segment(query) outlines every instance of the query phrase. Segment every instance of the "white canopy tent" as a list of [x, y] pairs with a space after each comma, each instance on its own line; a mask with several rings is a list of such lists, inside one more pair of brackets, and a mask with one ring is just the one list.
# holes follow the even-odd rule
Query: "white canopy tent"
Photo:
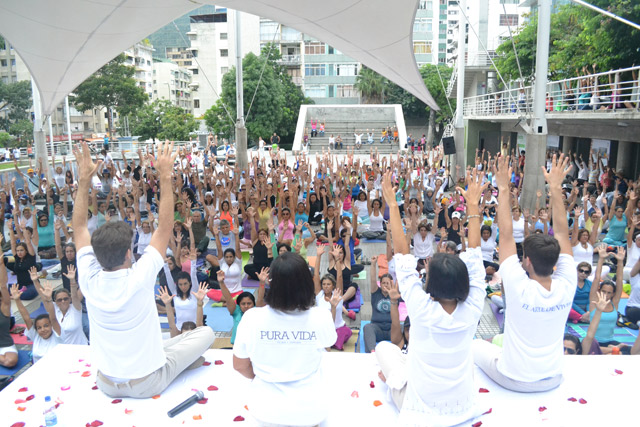
[[299, 30], [329, 44], [349, 56], [359, 61], [405, 89], [434, 109], [439, 109], [423, 82], [414, 58], [412, 38], [413, 23], [418, 0], [394, 2], [387, 0], [206, 0], [28, 0], [0, 0], [0, 32], [12, 45], [27, 65], [40, 92], [43, 115], [49, 115], [64, 98], [89, 76], [112, 58], [174, 19], [206, 3], [230, 8], [265, 17]]

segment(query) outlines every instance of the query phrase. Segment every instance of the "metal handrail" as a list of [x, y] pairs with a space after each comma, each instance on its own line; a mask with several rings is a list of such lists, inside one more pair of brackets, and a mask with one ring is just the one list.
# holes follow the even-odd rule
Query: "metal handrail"
[[[640, 103], [640, 66], [628, 68], [561, 80], [547, 82], [546, 111], [552, 113], [564, 113], [568, 114], [586, 111], [608, 112], [638, 110]], [[523, 86], [489, 94], [465, 98], [463, 106], [463, 116], [493, 116], [507, 114], [521, 115], [533, 111], [533, 86]], [[632, 79], [622, 80], [625, 76]], [[633, 80], [633, 73], [637, 75]]]

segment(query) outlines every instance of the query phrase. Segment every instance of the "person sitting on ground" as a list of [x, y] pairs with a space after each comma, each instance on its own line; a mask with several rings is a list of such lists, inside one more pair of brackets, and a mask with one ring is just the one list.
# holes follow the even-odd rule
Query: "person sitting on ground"
[[370, 282], [371, 304], [372, 312], [371, 317], [371, 321], [363, 327], [365, 350], [366, 353], [371, 353], [379, 342], [391, 339], [390, 333], [392, 325], [392, 320], [390, 316], [391, 310], [391, 303], [389, 294], [389, 290], [392, 286], [394, 279], [390, 274], [386, 273], [379, 278], [380, 282], [380, 286], [378, 286], [378, 275], [376, 274], [377, 262], [377, 256], [372, 256], [371, 261]]
[[[407, 310], [411, 320], [412, 351], [408, 353], [406, 369], [406, 393], [401, 401], [401, 393], [392, 393], [396, 405], [400, 410], [399, 425], [455, 425], [471, 419], [485, 412], [473, 404], [477, 390], [473, 380], [473, 364], [471, 345], [484, 306], [484, 271], [480, 246], [480, 226], [479, 201], [482, 194], [484, 174], [474, 168], [467, 175], [467, 190], [457, 189], [468, 202], [469, 230], [469, 249], [459, 257], [438, 253], [430, 260], [426, 292], [422, 288], [422, 281], [416, 270], [416, 259], [409, 251], [391, 181], [391, 171], [385, 174], [383, 184], [383, 194], [390, 208], [390, 228], [396, 255], [393, 260], [400, 292], [407, 305]], [[395, 364], [392, 369], [402, 369], [396, 344], [382, 342], [376, 348], [376, 356], [381, 367], [388, 367], [391, 359]]]
[[[221, 243], [221, 232], [214, 226], [218, 258], [219, 269], [225, 273], [225, 282], [233, 299], [242, 292], [242, 287], [241, 283], [242, 277], [242, 256], [238, 234], [239, 232], [237, 228], [233, 231], [235, 246], [235, 250], [230, 248], [223, 251]], [[208, 291], [207, 296], [214, 301], [224, 303], [228, 302], [225, 298], [220, 289], [212, 289]]]
[[[190, 273], [179, 271], [174, 282], [173, 276], [167, 263], [165, 262], [163, 269], [167, 284], [167, 288], [171, 291], [166, 293], [173, 297], [170, 301], [175, 312], [176, 328], [181, 331], [183, 322], [196, 322], [196, 300], [191, 296], [196, 294], [191, 291], [193, 283], [198, 283], [195, 261], [191, 263], [191, 269]], [[192, 255], [195, 259], [195, 254]]]
[[97, 385], [107, 396], [145, 398], [160, 394], [185, 368], [200, 366], [204, 360], [201, 355], [210, 347], [215, 338], [211, 327], [201, 327], [167, 341], [163, 344], [153, 294], [157, 273], [162, 267], [173, 225], [172, 177], [174, 160], [173, 143], [165, 142], [158, 151], [154, 164], [158, 173], [161, 195], [159, 204], [158, 225], [145, 252], [135, 264], [131, 264], [131, 249], [132, 231], [130, 226], [120, 221], [110, 221], [90, 235], [87, 228], [88, 196], [92, 177], [101, 165], [93, 162], [87, 143], [73, 150], [78, 166], [78, 189], [72, 221], [76, 245], [80, 288], [87, 301], [91, 331], [92, 364], [97, 368]]
[[384, 221], [385, 201], [378, 199], [371, 200], [369, 207], [369, 229], [362, 233], [362, 237], [369, 240], [378, 240], [386, 239], [386, 232], [383, 225]]
[[61, 327], [56, 317], [52, 300], [53, 289], [50, 283], [45, 282], [42, 289], [38, 291], [42, 298], [47, 314], [38, 315], [35, 320], [31, 319], [30, 314], [22, 302], [21, 293], [18, 284], [14, 284], [11, 289], [11, 298], [14, 300], [19, 311], [24, 320], [27, 330], [25, 336], [33, 342], [32, 352], [33, 362], [36, 363], [50, 351], [59, 344], [63, 344], [62, 332]]
[[[177, 327], [176, 322], [176, 316], [173, 310], [170, 309], [166, 311], [170, 332], [170, 337], [172, 338], [185, 332], [193, 330], [204, 325], [204, 317], [203, 313], [204, 299], [206, 298], [207, 288], [207, 284], [203, 282], [200, 285], [197, 292], [191, 292], [193, 295], [196, 302], [195, 318], [195, 322], [190, 320], [182, 322], [180, 328]], [[160, 287], [159, 294], [155, 296], [162, 301], [165, 307], [171, 307], [177, 295], [170, 295], [166, 287]], [[189, 291], [191, 288], [189, 285]]]
[[8, 368], [13, 368], [18, 363], [18, 351], [10, 334], [12, 326], [11, 305], [11, 296], [7, 286], [8, 276], [7, 271], [2, 258], [0, 258], [0, 366]]
[[[339, 268], [336, 272], [337, 278], [330, 273], [326, 274], [321, 278], [319, 273], [320, 269], [320, 263], [325, 247], [321, 245], [317, 247], [317, 252], [314, 270], [314, 287], [316, 295], [316, 305], [331, 312], [335, 325], [337, 337], [336, 341], [331, 347], [341, 351], [344, 349], [344, 344], [348, 341], [352, 334], [351, 329], [346, 324], [342, 316], [343, 306], [342, 272]], [[337, 247], [333, 247], [334, 257], [338, 257], [337, 251], [341, 250]]]
[[590, 319], [589, 305], [591, 301], [590, 298], [590, 293], [592, 286], [592, 282], [588, 278], [592, 272], [592, 267], [590, 263], [582, 262], [577, 267], [577, 285], [573, 300], [572, 307], [570, 311], [569, 318], [574, 323], [582, 322], [585, 323], [589, 323]]
[[435, 241], [435, 229], [425, 220], [421, 222], [415, 220], [410, 223], [410, 233], [408, 233], [408, 237], [413, 236], [413, 248], [414, 254], [418, 259], [418, 270], [426, 269], [429, 261], [433, 255], [433, 248]]
[[634, 264], [630, 273], [631, 292], [627, 303], [624, 316], [626, 321], [637, 324], [640, 320], [640, 258]]
[[595, 334], [600, 322], [603, 311], [606, 309], [610, 302], [607, 296], [602, 292], [597, 292], [597, 300], [593, 303], [594, 307], [594, 314], [586, 335], [581, 343], [580, 339], [574, 335], [566, 333], [564, 337], [564, 355], [581, 355], [585, 354], [594, 355], [599, 355], [603, 354], [601, 349], [598, 343], [595, 339]]
[[36, 298], [38, 293], [29, 273], [29, 270], [36, 265], [36, 254], [31, 237], [31, 230], [28, 226], [21, 232], [24, 237], [23, 241], [16, 243], [16, 236], [13, 230], [13, 221], [8, 219], [8, 226], [11, 243], [11, 251], [14, 256], [14, 262], [8, 262], [5, 258], [5, 264], [7, 269], [12, 271], [17, 276], [17, 282], [23, 290], [20, 296], [20, 300], [32, 300]]
[[526, 392], [546, 391], [557, 387], [562, 381], [562, 347], [566, 320], [570, 311], [577, 281], [568, 230], [567, 215], [562, 196], [562, 183], [569, 170], [569, 159], [561, 154], [559, 158], [554, 155], [550, 172], [542, 169], [550, 191], [555, 235], [535, 234], [528, 236], [523, 243], [523, 261], [521, 266], [518, 259], [513, 232], [513, 221], [509, 213], [510, 206], [509, 181], [511, 174], [508, 156], [499, 158], [494, 173], [499, 190], [498, 221], [500, 232], [500, 267], [509, 315], [505, 319], [503, 348], [482, 340], [474, 340], [473, 351], [475, 362], [491, 379], [503, 387], [513, 391]]
[[272, 262], [269, 274], [270, 289], [265, 298], [266, 306], [248, 310], [238, 328], [234, 345], [233, 366], [236, 371], [251, 380], [248, 406], [252, 415], [261, 423], [296, 425], [318, 425], [327, 417], [329, 408], [325, 399], [330, 389], [321, 368], [323, 352], [336, 342], [337, 336], [334, 321], [329, 311], [315, 305], [314, 283], [307, 264], [297, 253], [285, 253]]
[[221, 269], [217, 273], [217, 279], [224, 297], [227, 302], [227, 308], [233, 319], [234, 324], [232, 330], [230, 344], [234, 345], [238, 326], [242, 318], [247, 311], [255, 307], [260, 307], [264, 306], [265, 284], [269, 277], [269, 267], [261, 269], [258, 275], [259, 283], [257, 302], [253, 294], [249, 292], [242, 292], [235, 299], [231, 297], [231, 294], [225, 284], [225, 273]]

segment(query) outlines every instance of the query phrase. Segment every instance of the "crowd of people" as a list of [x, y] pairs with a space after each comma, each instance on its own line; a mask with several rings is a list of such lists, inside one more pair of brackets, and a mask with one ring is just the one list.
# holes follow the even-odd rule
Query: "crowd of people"
[[[370, 148], [368, 159], [349, 153], [341, 157], [324, 150], [313, 157], [301, 152], [292, 159], [255, 155], [243, 171], [205, 149], [175, 148], [168, 142], [117, 163], [106, 149], [96, 159], [85, 144], [74, 150], [75, 164], [51, 162], [51, 183], [44, 177], [47, 164], [27, 169], [23, 189], [5, 175], [0, 199], [9, 237], [0, 266], [0, 365], [9, 367], [17, 364], [17, 351], [9, 333], [14, 327], [10, 300], [14, 300], [33, 343], [34, 363], [59, 343], [91, 345], [98, 386], [108, 396], [152, 397], [165, 389], [182, 370], [199, 366], [215, 337], [202, 310], [205, 304], [225, 306], [233, 320], [232, 337], [235, 370], [252, 380], [249, 407], [259, 421], [276, 424], [318, 424], [327, 414], [320, 360], [327, 349], [343, 350], [352, 333], [344, 318], [356, 319], [351, 307], [360, 291], [355, 276], [370, 264], [371, 321], [363, 329], [365, 352], [374, 352], [403, 422], [454, 424], [478, 416], [472, 371], [474, 363], [503, 388], [519, 392], [546, 391], [562, 382], [563, 354], [640, 354], [640, 342], [630, 345], [615, 341], [615, 325], [635, 329], [640, 319], [640, 185], [617, 174], [598, 154], [550, 156], [544, 168], [547, 185], [538, 192], [535, 210], [521, 207], [525, 154], [477, 152], [474, 166], [455, 169], [456, 183], [440, 149], [421, 149], [385, 156]], [[507, 313], [504, 334], [490, 342], [474, 338], [487, 295]], [[59, 260], [62, 286], [57, 289], [43, 278], [46, 261]], [[23, 302], [40, 296], [48, 313], [31, 320]], [[367, 242], [385, 242], [386, 251], [368, 259], [361, 250]], [[567, 322], [590, 324], [585, 339], [564, 332]], [[171, 337], [163, 341], [157, 313], [167, 313]], [[243, 276], [258, 282], [256, 295], [242, 288]], [[625, 286], [629, 297], [624, 313], [617, 314]], [[243, 268], [243, 252], [252, 254]]]

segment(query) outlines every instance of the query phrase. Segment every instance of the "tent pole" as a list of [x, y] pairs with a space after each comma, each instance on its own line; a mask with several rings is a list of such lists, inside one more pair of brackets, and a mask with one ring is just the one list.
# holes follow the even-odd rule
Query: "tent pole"
[[67, 152], [72, 153], [72, 140], [70, 124], [70, 110], [68, 96], [67, 97], [66, 95], [65, 100], [66, 118], [68, 134], [68, 142], [69, 148], [68, 146], [69, 151]]
[[236, 59], [236, 106], [237, 110], [236, 133], [236, 163], [242, 172], [247, 166], [247, 133], [244, 120], [243, 87], [242, 49], [241, 40], [241, 12], [236, 10], [235, 13], [235, 37]]

